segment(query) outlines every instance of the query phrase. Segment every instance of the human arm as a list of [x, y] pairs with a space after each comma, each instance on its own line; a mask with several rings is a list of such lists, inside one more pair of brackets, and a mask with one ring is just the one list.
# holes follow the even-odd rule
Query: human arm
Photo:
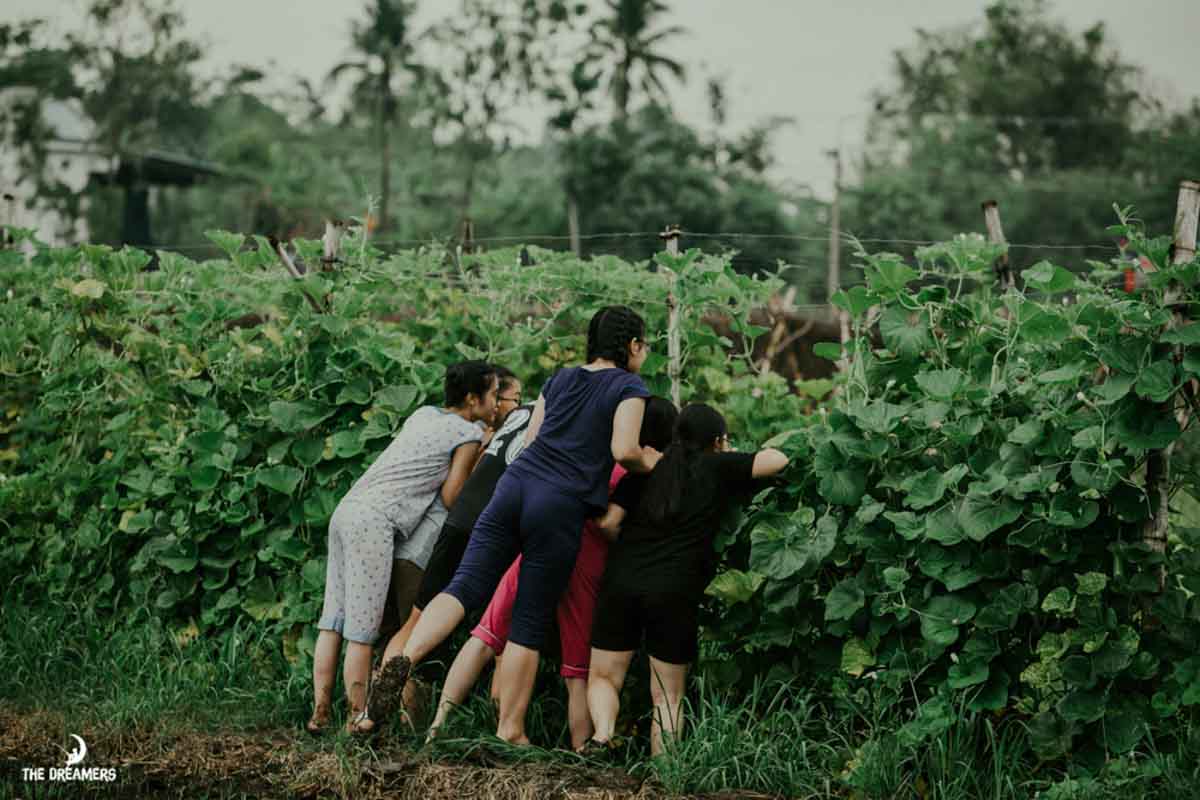
[[610, 502], [603, 514], [594, 521], [597, 528], [605, 538], [612, 542], [616, 542], [619, 537], [621, 524], [626, 516], [626, 509], [619, 505]]
[[632, 397], [621, 401], [618, 405], [614, 416], [611, 449], [613, 457], [621, 466], [634, 473], [649, 473], [663, 455], [652, 447], [644, 447], [639, 444], [641, 427], [645, 411], [646, 401], [645, 397]]
[[475, 465], [481, 449], [480, 441], [471, 441], [461, 445], [454, 450], [448, 474], [441, 487], [440, 494], [443, 503], [447, 509], [451, 508], [457, 499], [467, 479]]
[[545, 394], [540, 394], [533, 410], [531, 418], [524, 437], [526, 447], [533, 442], [537, 435], [543, 422], [545, 415]]
[[774, 448], [766, 448], [755, 453], [751, 474], [753, 478], [758, 479], [770, 477], [782, 471], [788, 465], [788, 458], [784, 453]]

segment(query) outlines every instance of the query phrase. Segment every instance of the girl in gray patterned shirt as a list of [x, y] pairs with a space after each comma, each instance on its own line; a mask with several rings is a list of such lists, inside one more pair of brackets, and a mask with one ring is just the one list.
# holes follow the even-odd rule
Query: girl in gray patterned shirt
[[[497, 379], [495, 367], [481, 361], [469, 361], [449, 366], [445, 379], [445, 408], [424, 405], [412, 414], [391, 444], [379, 456], [336, 507], [329, 524], [326, 584], [313, 665], [314, 711], [307, 728], [316, 734], [325, 728], [329, 720], [337, 660], [342, 639], [348, 642], [343, 674], [350, 710], [349, 731], [364, 732], [373, 725], [364, 712], [374, 643], [379, 635], [390, 583], [394, 594], [413, 597], [447, 508], [452, 506], [475, 462], [484, 433], [480, 423], [492, 423], [497, 407]], [[393, 556], [397, 573], [393, 579]], [[402, 620], [409, 610], [401, 609]]]

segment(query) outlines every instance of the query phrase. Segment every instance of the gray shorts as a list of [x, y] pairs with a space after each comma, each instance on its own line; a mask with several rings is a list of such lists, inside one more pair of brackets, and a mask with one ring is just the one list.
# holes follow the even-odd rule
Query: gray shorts
[[423, 572], [412, 562], [395, 562], [402, 567], [393, 570], [394, 533], [392, 523], [381, 514], [353, 503], [341, 503], [336, 509], [329, 524], [327, 565], [324, 601], [318, 628], [337, 632], [350, 641], [373, 645], [379, 638], [391, 594], [393, 612], [401, 616], [399, 625], [406, 620]]

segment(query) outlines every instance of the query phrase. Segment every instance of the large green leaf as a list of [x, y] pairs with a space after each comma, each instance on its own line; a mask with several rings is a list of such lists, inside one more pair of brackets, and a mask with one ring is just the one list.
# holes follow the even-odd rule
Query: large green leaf
[[825, 597], [825, 621], [832, 621], [849, 619], [865, 605], [865, 594], [853, 579], [846, 579], [837, 584]]
[[830, 502], [837, 505], [850, 506], [857, 506], [865, 493], [866, 477], [861, 469], [845, 468], [828, 473], [821, 478], [819, 489], [821, 495]]
[[1042, 260], [1030, 268], [1022, 271], [1021, 276], [1027, 285], [1047, 294], [1055, 294], [1070, 290], [1075, 286], [1076, 280], [1075, 276], [1065, 269]]
[[959, 628], [969, 622], [976, 613], [976, 605], [966, 598], [954, 595], [940, 595], [929, 601], [921, 612], [921, 630], [923, 638], [935, 646], [944, 647], [953, 644], [959, 636]]
[[954, 368], [917, 373], [915, 377], [917, 384], [927, 396], [941, 400], [952, 400], [964, 386], [966, 376], [959, 370]]
[[738, 570], [728, 570], [715, 577], [705, 590], [706, 594], [720, 599], [729, 604], [743, 603], [748, 602], [762, 584], [764, 580], [764, 576], [754, 572], [745, 572]]
[[880, 331], [887, 348], [900, 355], [910, 357], [917, 357], [932, 344], [928, 322], [924, 314], [911, 314], [899, 308], [889, 307], [882, 312], [879, 323]]
[[296, 468], [284, 465], [260, 469], [257, 474], [257, 482], [285, 495], [292, 495], [303, 477], [303, 472]]
[[965, 497], [961, 502], [958, 513], [958, 520], [965, 534], [974, 541], [982, 541], [998, 529], [1015, 521], [1022, 514], [1022, 506], [1015, 501], [1007, 498], [996, 499], [973, 497]]
[[1171, 395], [1175, 388], [1176, 370], [1174, 362], [1170, 360], [1165, 359], [1154, 362], [1144, 369], [1139, 376], [1134, 388], [1138, 395], [1154, 402], [1163, 402]]
[[318, 425], [334, 413], [334, 409], [309, 401], [296, 402], [274, 401], [269, 404], [269, 409], [272, 421], [277, 430], [286, 433], [298, 433], [306, 431]]

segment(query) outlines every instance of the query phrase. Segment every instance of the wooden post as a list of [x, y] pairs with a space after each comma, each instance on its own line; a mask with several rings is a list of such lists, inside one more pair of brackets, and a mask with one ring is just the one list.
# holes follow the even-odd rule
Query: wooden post
[[339, 220], [326, 220], [323, 240], [323, 254], [322, 261], [323, 271], [329, 271], [333, 269], [333, 265], [341, 261], [339, 257], [342, 233], [345, 229], [345, 223]]
[[5, 218], [5, 224], [7, 227], [0, 238], [0, 249], [6, 249], [14, 244], [15, 238], [10, 229], [15, 225], [15, 205], [16, 199], [14, 195], [6, 192], [3, 196], [6, 205]]
[[[674, 269], [667, 269], [668, 294], [667, 299], [669, 316], [668, 325], [668, 373], [671, 383], [671, 398], [676, 407], [680, 407], [681, 397], [681, 362], [680, 311], [677, 294], [678, 275]], [[666, 251], [673, 256], [677, 256], [679, 252], [680, 227], [676, 224], [667, 227], [660, 236], [665, 242]]]
[[[1146, 485], [1147, 493], [1155, 500], [1155, 514], [1143, 527], [1143, 541], [1156, 552], [1165, 553], [1169, 526], [1169, 485], [1171, 456], [1174, 448], [1173, 443], [1164, 449], [1152, 452], [1147, 459]], [[1200, 182], [1186, 180], [1181, 182], [1177, 202], [1177, 210], [1174, 227], [1173, 265], [1190, 263], [1196, 256], [1197, 230], [1200, 221]], [[1164, 412], [1176, 413], [1174, 396], [1165, 403]], [[1186, 408], [1177, 413], [1182, 426], [1186, 421]], [[1177, 311], [1168, 325], [1175, 326], [1181, 319]], [[1172, 304], [1174, 292], [1168, 288], [1166, 298], [1168, 305]], [[1165, 587], [1165, 571], [1160, 577], [1160, 589]], [[1176, 353], [1177, 359], [1181, 357], [1181, 353]]]
[[581, 247], [579, 217], [578, 204], [574, 193], [569, 191], [567, 197], [567, 214], [568, 220], [570, 248], [577, 257], [581, 255]]
[[460, 244], [462, 253], [471, 254], [474, 250], [474, 222], [468, 217], [464, 217], [462, 221], [461, 236], [461, 240]]
[[831, 208], [829, 250], [828, 257], [827, 292], [827, 302], [832, 303], [832, 296], [840, 289], [840, 185], [842, 181], [842, 164], [839, 150], [833, 149], [826, 153], [834, 160], [835, 175]]
[[[1001, 223], [997, 200], [987, 200], [982, 205], [988, 237], [990, 243], [1007, 244]], [[1009, 261], [1009, 253], [1005, 252], [998, 257], [994, 265], [995, 272], [1001, 284], [1001, 290], [1006, 291], [1011, 288], [1015, 288], [1015, 281]]]

